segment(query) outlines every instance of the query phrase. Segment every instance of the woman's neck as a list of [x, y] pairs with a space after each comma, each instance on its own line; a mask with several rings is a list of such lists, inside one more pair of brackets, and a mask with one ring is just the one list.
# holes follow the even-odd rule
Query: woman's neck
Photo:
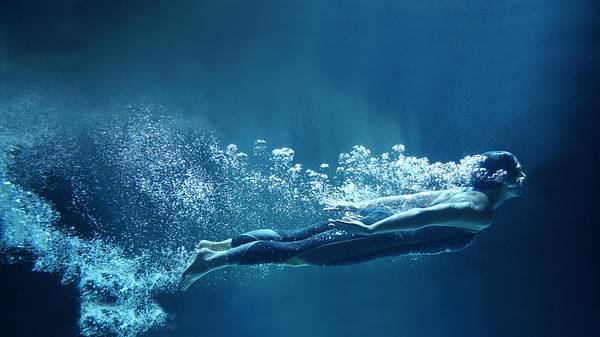
[[495, 209], [501, 205], [507, 200], [511, 198], [502, 188], [497, 188], [495, 189], [474, 189], [487, 195], [491, 202], [493, 206], [493, 209]]

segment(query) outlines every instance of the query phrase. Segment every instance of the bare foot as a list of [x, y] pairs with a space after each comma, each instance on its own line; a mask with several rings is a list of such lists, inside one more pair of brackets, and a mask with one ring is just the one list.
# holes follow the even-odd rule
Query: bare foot
[[230, 248], [231, 248], [231, 239], [221, 241], [217, 242], [215, 242], [207, 240], [202, 240], [197, 244], [196, 248], [198, 249], [207, 248], [214, 251], [219, 251], [226, 250]]
[[192, 284], [210, 271], [209, 265], [210, 259], [209, 261], [210, 256], [215, 252], [207, 248], [200, 248], [196, 253], [191, 263], [190, 263], [182, 274], [182, 280], [180, 284], [180, 291], [186, 291]]
[[225, 252], [217, 252], [204, 247], [198, 250], [192, 262], [182, 274], [182, 280], [179, 287], [181, 291], [186, 291], [191, 285], [204, 276], [212, 271], [222, 268], [228, 265], [225, 258]]

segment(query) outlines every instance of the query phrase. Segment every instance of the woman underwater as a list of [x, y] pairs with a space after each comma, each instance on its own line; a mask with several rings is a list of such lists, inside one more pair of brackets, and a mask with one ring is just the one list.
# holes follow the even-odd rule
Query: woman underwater
[[[478, 233], [491, 225], [495, 209], [508, 200], [521, 194], [526, 175], [516, 157], [507, 151], [491, 151], [482, 154], [483, 158], [474, 170], [469, 187], [458, 189], [420, 192], [415, 194], [385, 197], [356, 203], [341, 201], [327, 201], [324, 210], [352, 210], [363, 216], [357, 220], [346, 218], [331, 220], [292, 230], [262, 229], [251, 231], [230, 239], [218, 242], [203, 240], [198, 244], [198, 251], [193, 261], [183, 273], [180, 289], [185, 291], [197, 280], [211, 271], [231, 265], [247, 265], [275, 263], [291, 266], [352, 264], [371, 260], [382, 257], [412, 254], [432, 254], [455, 251], [465, 248]], [[387, 211], [381, 206], [409, 202], [419, 206], [396, 214]]]

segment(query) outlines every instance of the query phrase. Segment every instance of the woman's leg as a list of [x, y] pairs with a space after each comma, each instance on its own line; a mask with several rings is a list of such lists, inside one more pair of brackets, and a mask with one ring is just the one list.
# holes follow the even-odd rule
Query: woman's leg
[[285, 264], [289, 266], [313, 265], [295, 257], [301, 253], [325, 244], [345, 240], [349, 240], [359, 236], [355, 234], [350, 234], [337, 229], [331, 229], [303, 240], [291, 241], [257, 240], [251, 241], [229, 249], [225, 251], [215, 251], [205, 248], [200, 249], [192, 262], [183, 273], [183, 279], [179, 289], [184, 291], [197, 280], [212, 271], [231, 265], [246, 265], [269, 264]]
[[286, 242], [302, 240], [331, 229], [328, 221], [324, 221], [300, 228], [291, 230], [276, 229], [260, 229], [247, 232], [232, 238], [231, 243], [232, 248], [240, 246], [251, 242], [260, 241], [273, 241]]
[[438, 230], [406, 233], [396, 232], [365, 236], [349, 233], [334, 229], [299, 241], [284, 242], [268, 241], [255, 241], [229, 250], [218, 256], [215, 262], [219, 263], [249, 265], [274, 263], [294, 266], [303, 265], [341, 265], [358, 263], [383, 257], [412, 254], [433, 254], [454, 251], [465, 248], [471, 241], [475, 234], [457, 230], [450, 231]]
[[220, 241], [200, 240], [200, 242], [196, 245], [196, 249], [201, 249], [205, 248], [216, 251], [226, 250], [232, 247], [232, 239], [227, 239]]
[[414, 254], [435, 254], [460, 250], [468, 246], [476, 234], [456, 229], [442, 228], [430, 228], [428, 229], [406, 233], [396, 232], [365, 236], [347, 233], [337, 229], [332, 229], [303, 240], [283, 242], [262, 240], [249, 242], [225, 251], [218, 252], [207, 250], [201, 250], [196, 260], [184, 274], [184, 285], [181, 289], [187, 289], [193, 282], [211, 271], [230, 265], [283, 264], [290, 266], [301, 266], [312, 265], [327, 266], [353, 264], [372, 260], [383, 257]]
[[[281, 229], [260, 229], [241, 234], [231, 239], [231, 248], [240, 246], [247, 243], [255, 241], [274, 241], [287, 242], [304, 240], [332, 229], [329, 225], [330, 221], [323, 221], [300, 228], [287, 230]], [[393, 213], [381, 208], [371, 208], [361, 211], [362, 216], [359, 220], [368, 225], [391, 215]]]
[[408, 255], [427, 255], [459, 251], [467, 247], [472, 241], [476, 234], [454, 229], [450, 231], [434, 229], [420, 232], [411, 232], [407, 233], [395, 232], [369, 236], [362, 236], [358, 238], [321, 245], [298, 254], [295, 258], [307, 264], [326, 266], [355, 264], [385, 257]]
[[207, 248], [214, 251], [221, 251], [240, 246], [251, 242], [262, 241], [279, 241], [284, 242], [301, 240], [325, 231], [331, 229], [329, 226], [329, 222], [321, 222], [298, 229], [293, 230], [271, 229], [263, 229], [253, 230], [222, 241], [216, 242], [205, 240], [201, 240], [197, 246], [198, 249]]
[[277, 229], [263, 229], [253, 230], [222, 241], [216, 242], [205, 240], [201, 240], [197, 246], [198, 249], [207, 248], [216, 251], [225, 250], [243, 245], [247, 243], [258, 241], [281, 241], [285, 242], [301, 240], [325, 231], [331, 229], [328, 224], [330, 223], [328, 222], [320, 222], [298, 229], [289, 230]]
[[[360, 238], [360, 236], [336, 229], [332, 229], [329, 225], [329, 220], [294, 230], [279, 230], [263, 229], [252, 231], [224, 241], [230, 248], [223, 251], [219, 251], [205, 247], [200, 248], [192, 263], [188, 267], [183, 274], [182, 291], [188, 288], [193, 282], [209, 272], [228, 265], [243, 264], [284, 263], [289, 266], [296, 266], [318, 264], [311, 260], [307, 262], [297, 257], [300, 253], [309, 251], [319, 246], [335, 244]], [[392, 214], [390, 212], [380, 209], [375, 209], [360, 219], [364, 224], [371, 224]]]
[[[219, 251], [237, 247], [250, 242], [259, 241], [277, 241], [286, 242], [303, 240], [313, 236], [330, 230], [329, 221], [322, 221], [301, 228], [285, 230], [283, 229], [263, 229], [253, 230], [225, 240], [216, 242], [205, 240], [201, 240], [197, 246], [198, 249], [207, 248], [214, 251]], [[371, 224], [383, 218], [390, 216], [392, 213], [382, 208], [368, 208], [360, 210], [361, 220], [364, 224]]]

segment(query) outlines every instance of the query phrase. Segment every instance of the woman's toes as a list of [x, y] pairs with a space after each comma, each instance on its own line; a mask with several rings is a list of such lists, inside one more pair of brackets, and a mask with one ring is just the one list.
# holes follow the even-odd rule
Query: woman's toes
[[196, 246], [197, 249], [208, 248], [210, 248], [212, 246], [213, 242], [206, 240], [200, 240], [200, 241]]

